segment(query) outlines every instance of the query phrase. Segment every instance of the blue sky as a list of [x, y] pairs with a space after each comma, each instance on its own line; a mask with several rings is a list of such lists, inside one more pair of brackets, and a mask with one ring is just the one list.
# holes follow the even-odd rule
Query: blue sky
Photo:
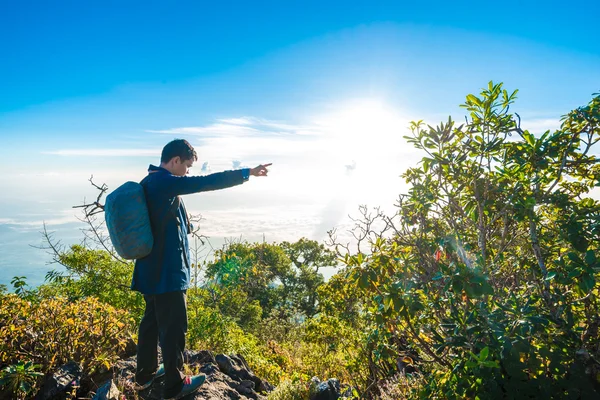
[[432, 122], [452, 116], [462, 120], [463, 111], [457, 107], [467, 95], [494, 80], [521, 91], [515, 108], [534, 132], [557, 127], [559, 116], [584, 103], [600, 88], [600, 42], [597, 38], [600, 2], [533, 2], [469, 3], [451, 2], [264, 2], [4, 1], [0, 3], [0, 219], [0, 283], [7, 283], [18, 271], [39, 284], [47, 255], [28, 246], [37, 243], [43, 220], [68, 244], [78, 240], [80, 225], [71, 206], [95, 195], [87, 180], [91, 175], [113, 188], [126, 180], [141, 180], [149, 163], [156, 163], [163, 144], [175, 137], [186, 137], [200, 151], [197, 173], [273, 161], [271, 176], [230, 190], [187, 197], [188, 209], [205, 217], [206, 232], [218, 243], [224, 238], [241, 236], [249, 239], [292, 240], [304, 235], [321, 241], [329, 228], [344, 226], [359, 203], [390, 206], [403, 187], [399, 174], [419, 157], [401, 139], [410, 120], [425, 119]]

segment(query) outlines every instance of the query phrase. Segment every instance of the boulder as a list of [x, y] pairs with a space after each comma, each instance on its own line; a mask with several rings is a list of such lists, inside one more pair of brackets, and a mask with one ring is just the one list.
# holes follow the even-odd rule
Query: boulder
[[253, 374], [243, 356], [239, 355], [233, 355], [229, 356], [221, 354], [215, 357], [216, 362], [221, 372], [222, 372], [234, 379], [240, 381], [245, 380], [252, 381], [259, 392], [269, 392], [273, 390], [273, 386]]
[[72, 361], [60, 367], [51, 375], [47, 378], [40, 391], [35, 398], [37, 400], [60, 400], [70, 398], [69, 396], [80, 387], [80, 382], [82, 374], [82, 370], [80, 365]]
[[318, 378], [314, 377], [311, 380], [310, 396], [310, 400], [336, 400], [341, 397], [340, 390], [340, 384], [338, 380], [334, 378], [329, 379], [326, 381], [321, 382]]

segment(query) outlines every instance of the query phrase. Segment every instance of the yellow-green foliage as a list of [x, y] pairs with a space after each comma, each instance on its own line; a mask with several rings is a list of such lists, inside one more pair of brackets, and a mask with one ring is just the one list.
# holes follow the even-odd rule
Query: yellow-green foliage
[[241, 354], [247, 361], [249, 365], [256, 375], [270, 382], [279, 383], [284, 373], [281, 367], [271, 358], [266, 346], [261, 343], [254, 335], [245, 332], [236, 325], [231, 324], [229, 332], [229, 346], [228, 353], [232, 353]]
[[[191, 289], [188, 293], [188, 346], [192, 349], [208, 349], [214, 352], [227, 354], [234, 353], [242, 355], [256, 374], [273, 384], [278, 385], [288, 380], [308, 385], [310, 378], [315, 375], [320, 379], [336, 377], [343, 382], [353, 382], [360, 378], [352, 377], [365, 375], [363, 370], [366, 363], [361, 351], [361, 334], [338, 318], [333, 316], [322, 316], [308, 319], [302, 324], [286, 324], [286, 320], [272, 319], [264, 319], [256, 332], [249, 332], [243, 329], [235, 322], [223, 315], [216, 309], [205, 305], [204, 292]], [[280, 331], [277, 328], [277, 324], [286, 328]]]
[[307, 383], [299, 382], [294, 382], [290, 380], [285, 380], [278, 385], [275, 390], [268, 395], [268, 400], [304, 400], [308, 398], [309, 394], [309, 387]]
[[117, 359], [117, 355], [124, 349], [129, 334], [125, 327], [131, 323], [129, 315], [126, 311], [118, 310], [93, 298], [88, 298], [71, 302], [63, 298], [44, 299], [38, 302], [31, 302], [12, 294], [0, 295], [0, 364], [5, 365], [25, 360], [41, 365], [44, 372], [71, 360], [81, 363], [84, 369], [89, 371], [99, 368], [108, 368]]
[[72, 300], [90, 297], [96, 297], [103, 303], [109, 304], [118, 309], [128, 310], [138, 323], [143, 314], [144, 304], [141, 294], [129, 289], [133, 270], [133, 263], [116, 260], [110, 253], [102, 250], [92, 249], [79, 245], [74, 245], [59, 255], [60, 262], [65, 268], [64, 272], [53, 271], [47, 275], [47, 283], [38, 288], [40, 295], [48, 297], [63, 296]]
[[260, 377], [270, 382], [279, 382], [282, 372], [280, 367], [265, 356], [268, 352], [265, 346], [261, 344], [258, 338], [252, 334], [244, 332], [235, 322], [227, 320], [215, 309], [201, 305], [193, 295], [188, 298], [188, 348], [202, 350], [206, 349], [217, 353], [232, 354], [230, 353], [241, 354], [247, 361], [252, 370]]

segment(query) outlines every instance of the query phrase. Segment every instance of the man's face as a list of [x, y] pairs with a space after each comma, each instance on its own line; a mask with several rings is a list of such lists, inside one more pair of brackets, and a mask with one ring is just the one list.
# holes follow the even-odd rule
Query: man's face
[[175, 162], [173, 174], [177, 176], [184, 176], [189, 173], [189, 169], [193, 166], [193, 162], [194, 162], [192, 159], [188, 160], [184, 160], [182, 161], [180, 157], [176, 157]]

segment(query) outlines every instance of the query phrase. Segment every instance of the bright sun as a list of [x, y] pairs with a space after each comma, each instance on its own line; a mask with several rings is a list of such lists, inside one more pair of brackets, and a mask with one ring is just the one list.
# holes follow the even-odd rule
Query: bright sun
[[368, 99], [369, 100], [356, 100], [342, 106], [332, 113], [326, 116], [319, 122], [331, 143], [345, 160], [353, 160], [359, 163], [363, 161], [371, 161], [379, 159], [384, 155], [401, 145], [402, 137], [407, 125], [406, 121], [402, 119], [398, 113], [380, 101]]

